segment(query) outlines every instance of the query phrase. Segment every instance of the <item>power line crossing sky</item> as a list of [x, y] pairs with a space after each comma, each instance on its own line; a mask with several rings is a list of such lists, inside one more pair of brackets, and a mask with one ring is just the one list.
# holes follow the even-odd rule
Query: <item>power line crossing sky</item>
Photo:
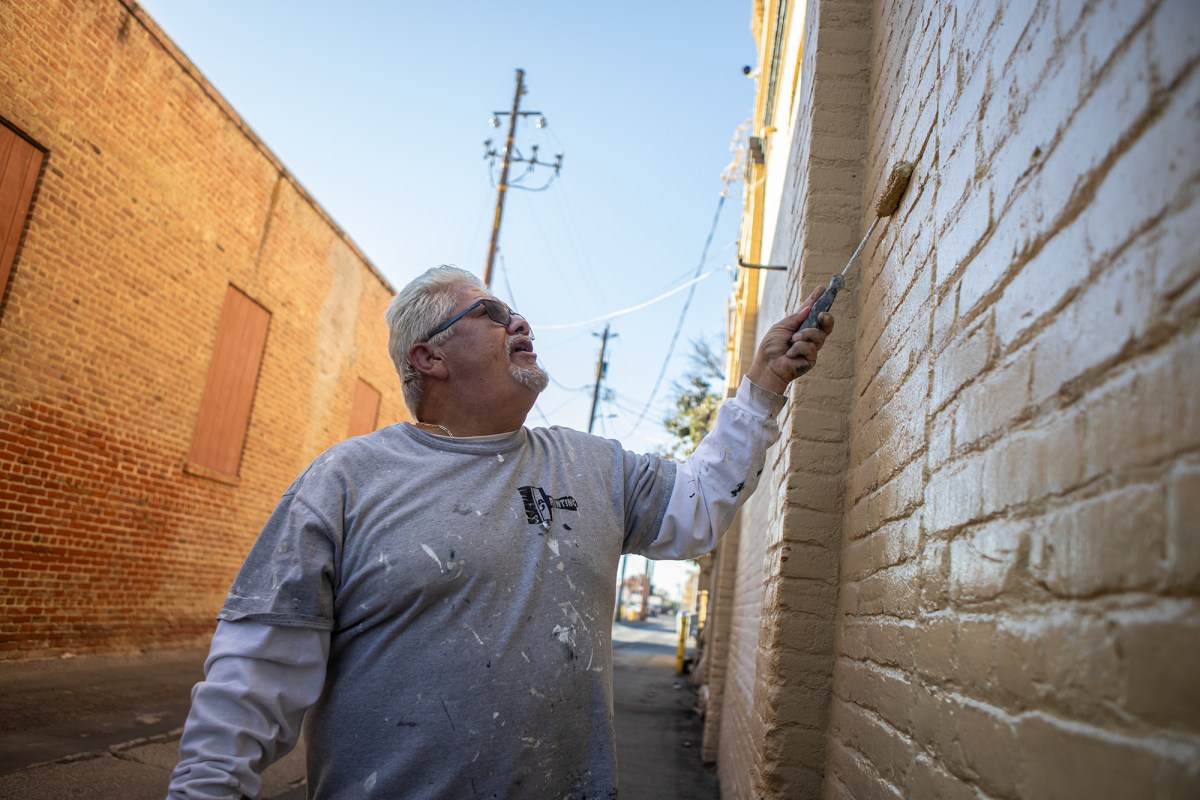
[[[480, 3], [320, 2], [313, 0], [143, 0], [142, 5], [397, 289], [428, 266], [449, 262], [483, 275], [496, 193], [483, 142], [502, 145], [506, 129], [489, 126], [491, 113], [510, 109], [517, 67], [525, 69], [527, 89], [521, 109], [543, 111], [549, 125], [539, 130], [528, 117], [518, 127], [516, 146], [527, 157], [536, 143], [542, 162], [564, 153], [562, 175], [545, 191], [509, 191], [492, 289], [528, 317], [537, 335], [536, 349], [554, 379], [529, 421], [586, 429], [604, 316], [645, 303], [707, 272], [704, 280], [644, 308], [609, 319], [608, 372], [595, 430], [639, 451], [653, 450], [668, 440], [661, 421], [670, 407], [671, 384], [688, 370], [691, 339], [721, 337], [731, 284], [742, 186], [722, 183], [735, 131], [750, 115], [755, 86], [741, 72], [756, 56], [749, 26], [751, 4], [714, 0], [584, 3], [518, 2], [505, 5]], [[695, 292], [655, 401], [637, 425], [655, 384], [687, 298]], [[722, 190], [731, 191], [704, 260], [700, 260]], [[540, 168], [525, 184], [540, 187], [550, 173]]]

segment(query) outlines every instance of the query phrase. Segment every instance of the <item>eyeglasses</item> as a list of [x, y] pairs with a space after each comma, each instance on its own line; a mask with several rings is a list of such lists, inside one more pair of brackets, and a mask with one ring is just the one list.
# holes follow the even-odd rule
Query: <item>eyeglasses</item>
[[[524, 317], [518, 313], [513, 311], [500, 301], [489, 299], [480, 299], [462, 311], [440, 324], [430, 331], [424, 338], [424, 342], [444, 331], [478, 307], [482, 306], [490, 319], [498, 324], [507, 328], [511, 323], [514, 316]], [[526, 326], [530, 340], [535, 338], [531, 329]]]

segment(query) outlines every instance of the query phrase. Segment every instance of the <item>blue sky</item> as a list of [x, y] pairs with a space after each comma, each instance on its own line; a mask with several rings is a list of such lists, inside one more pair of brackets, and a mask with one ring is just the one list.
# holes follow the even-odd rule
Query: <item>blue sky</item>
[[[740, 181], [730, 190], [705, 264], [700, 259], [719, 198], [734, 131], [749, 116], [755, 87], [741, 69], [754, 61], [749, 2], [691, 1], [511, 4], [281, 0], [145, 0], [142, 5], [397, 289], [428, 266], [448, 262], [482, 274], [496, 196], [481, 142], [505, 136], [487, 124], [492, 112], [510, 108], [517, 66], [526, 70], [528, 89], [521, 108], [545, 113], [548, 128], [518, 127], [517, 149], [539, 144], [542, 159], [564, 152], [563, 175], [544, 192], [510, 191], [505, 206], [498, 269], [491, 288], [530, 318], [540, 358], [554, 379], [528, 422], [587, 428], [602, 323], [552, 331], [551, 326], [592, 319], [651, 299], [701, 273], [717, 270], [699, 284], [655, 402], [639, 424], [690, 291], [612, 321], [606, 385], [614, 394], [594, 428], [634, 450], [650, 450], [667, 440], [661, 421], [670, 403], [671, 381], [688, 369], [691, 338], [722, 336], [742, 193]], [[547, 172], [539, 172], [528, 185], [539, 186]]]
[[[636, 450], [651, 450], [668, 440], [661, 421], [670, 406], [671, 382], [687, 371], [692, 339], [722, 337], [742, 194], [741, 181], [731, 185], [706, 261], [700, 261], [724, 184], [720, 176], [731, 160], [730, 139], [750, 115], [755, 85], [741, 71], [756, 60], [748, 3], [710, 0], [579, 3], [314, 2], [310, 0], [143, 0], [142, 5], [397, 289], [428, 266], [451, 262], [482, 275], [496, 196], [482, 142], [505, 134], [488, 124], [492, 112], [510, 108], [517, 67], [525, 69], [528, 89], [521, 108], [544, 112], [549, 127], [519, 126], [516, 146], [525, 155], [535, 143], [542, 158], [564, 153], [562, 176], [543, 192], [509, 191], [492, 289], [528, 317], [537, 335], [536, 350], [554, 380], [529, 419], [530, 424], [587, 428], [602, 323], [558, 329], [640, 304], [711, 270], [696, 286], [679, 339], [650, 408], [638, 424], [662, 369], [690, 290], [611, 321], [606, 387], [613, 392], [594, 428]], [[540, 171], [526, 185], [540, 186], [549, 173]]]

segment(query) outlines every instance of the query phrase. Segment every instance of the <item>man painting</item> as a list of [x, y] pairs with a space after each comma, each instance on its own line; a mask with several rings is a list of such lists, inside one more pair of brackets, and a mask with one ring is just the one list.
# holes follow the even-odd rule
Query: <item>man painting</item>
[[658, 559], [690, 558], [711, 550], [757, 482], [788, 383], [814, 362], [834, 320], [824, 313], [821, 327], [796, 332], [818, 294], [767, 332], [735, 397], [724, 403], [712, 432], [684, 463], [628, 452], [615, 442], [564, 428], [525, 428], [526, 417], [546, 383], [528, 322], [492, 296], [473, 274], [452, 267], [435, 267], [411, 282], [388, 307], [389, 344], [415, 424], [401, 423], [337, 444], [315, 460], [287, 489], [235, 580], [219, 616], [203, 682], [197, 685], [170, 789], [170, 798], [257, 797], [260, 773], [306, 735], [310, 797], [323, 798], [609, 798], [617, 794], [612, 714], [611, 623], [618, 560], [624, 551]]

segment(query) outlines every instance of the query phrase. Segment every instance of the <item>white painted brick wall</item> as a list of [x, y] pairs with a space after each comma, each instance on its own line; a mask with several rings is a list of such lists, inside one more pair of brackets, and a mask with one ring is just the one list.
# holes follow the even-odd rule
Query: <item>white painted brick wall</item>
[[[783, 421], [785, 439], [742, 526], [735, 617], [739, 654], [729, 662], [724, 710], [740, 720], [722, 731], [720, 767], [726, 797], [1191, 797], [1200, 788], [1200, 443], [1200, 75], [1200, 6], [1191, 0], [810, 1], [806, 5], [801, 90], [787, 143], [788, 164], [765, 261], [801, 267], [766, 279], [759, 328], [775, 320], [845, 261], [894, 162], [905, 158], [918, 166], [897, 213], [880, 224], [836, 310], [840, 323], [813, 376], [796, 387]], [[829, 602], [814, 586], [836, 569], [837, 597], [832, 639], [822, 619]], [[821, 649], [832, 646], [831, 699], [823, 696]], [[828, 738], [815, 747], [809, 728], [815, 720]], [[750, 632], [758, 630], [759, 657], [749, 658]]]
[[864, 261], [840, 602], [838, 652], [825, 795], [831, 797], [1185, 797], [1200, 791], [1200, 680], [1185, 665], [1200, 648], [1197, 550], [1200, 508], [1194, 500], [1200, 456], [1200, 260], [1195, 242], [1200, 176], [1200, 6], [1183, 1], [952, 3], [874, 6], [868, 187], [900, 157], [918, 161], [914, 183]]

